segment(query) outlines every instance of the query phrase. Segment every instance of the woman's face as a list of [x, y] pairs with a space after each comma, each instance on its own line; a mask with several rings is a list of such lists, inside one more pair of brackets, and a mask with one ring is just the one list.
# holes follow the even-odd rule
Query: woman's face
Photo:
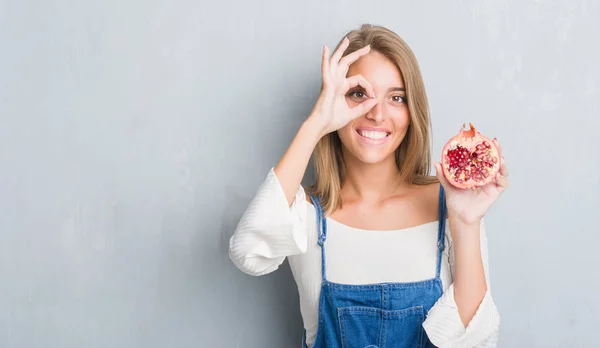
[[[397, 65], [375, 50], [357, 60], [350, 66], [347, 77], [360, 74], [372, 85], [378, 103], [367, 113], [357, 118], [338, 131], [344, 150], [344, 156], [352, 156], [364, 163], [376, 163], [394, 158], [394, 153], [402, 141], [407, 131], [410, 121], [409, 111], [406, 102], [403, 80]], [[365, 91], [360, 85], [349, 90], [346, 97], [349, 106], [354, 107], [368, 98]]]

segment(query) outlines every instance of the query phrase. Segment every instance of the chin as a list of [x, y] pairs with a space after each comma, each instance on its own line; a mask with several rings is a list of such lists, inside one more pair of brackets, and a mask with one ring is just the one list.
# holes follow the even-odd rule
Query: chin
[[359, 161], [366, 164], [375, 164], [383, 162], [387, 160], [391, 157], [393, 158], [394, 154], [392, 151], [392, 153], [377, 151], [351, 151], [353, 156]]

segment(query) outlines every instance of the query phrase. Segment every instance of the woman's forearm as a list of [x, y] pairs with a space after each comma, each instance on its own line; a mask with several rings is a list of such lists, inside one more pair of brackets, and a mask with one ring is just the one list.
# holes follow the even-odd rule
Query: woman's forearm
[[297, 192], [307, 168], [309, 160], [316, 145], [322, 135], [323, 126], [317, 122], [315, 117], [309, 117], [302, 125], [292, 142], [274, 169], [274, 171], [282, 187], [289, 205], [291, 205]]
[[487, 291], [487, 286], [482, 259], [480, 241], [480, 221], [466, 223], [457, 219], [450, 217], [449, 222], [453, 241], [455, 262], [454, 279], [454, 296], [460, 317], [465, 327], [466, 327], [473, 317]]

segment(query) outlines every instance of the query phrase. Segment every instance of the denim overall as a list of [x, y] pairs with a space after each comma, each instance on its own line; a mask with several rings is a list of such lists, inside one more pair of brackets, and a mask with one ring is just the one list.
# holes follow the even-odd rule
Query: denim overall
[[[310, 196], [316, 210], [319, 234], [318, 243], [321, 247], [322, 269], [322, 283], [319, 302], [318, 327], [314, 348], [332, 348], [336, 347], [351, 348], [405, 348], [435, 347], [429, 340], [422, 326], [427, 313], [444, 292], [440, 275], [442, 253], [444, 249], [446, 212], [444, 191], [440, 184], [439, 205], [439, 217], [437, 247], [437, 264], [435, 278], [420, 281], [403, 283], [383, 283], [360, 285], [341, 284], [326, 281], [325, 244], [327, 233], [326, 220], [318, 197]], [[302, 347], [306, 348], [306, 331], [304, 331]], [[398, 265], [398, 267], [410, 267], [410, 265]]]

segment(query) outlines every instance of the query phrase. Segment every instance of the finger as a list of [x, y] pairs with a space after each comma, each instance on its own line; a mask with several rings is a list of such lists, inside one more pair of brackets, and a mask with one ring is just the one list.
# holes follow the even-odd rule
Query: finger
[[495, 139], [494, 137], [493, 141], [494, 145], [498, 148], [499, 152], [502, 153], [502, 148], [499, 143], [496, 137]]
[[321, 68], [322, 76], [324, 84], [328, 84], [330, 80], [329, 72], [330, 68], [329, 63], [329, 50], [327, 46], [325, 45], [323, 49], [322, 58], [322, 64]]
[[352, 108], [350, 112], [350, 116], [352, 120], [360, 116], [365, 114], [371, 110], [378, 102], [378, 100], [376, 99], [367, 99], [367, 100], [356, 106]]
[[338, 66], [337, 74], [346, 75], [350, 65], [356, 61], [361, 57], [369, 53], [371, 48], [370, 45], [364, 47], [349, 54], [341, 59]]
[[344, 52], [349, 45], [349, 41], [347, 37], [345, 37], [340, 45], [336, 50], [330, 60], [331, 73], [335, 73], [337, 70], [338, 64]]
[[503, 159], [502, 157], [501, 164], [499, 172], [502, 176], [507, 177], [508, 177], [509, 173], [508, 169], [504, 161], [504, 157]]
[[498, 155], [500, 156], [500, 160], [502, 164], [503, 157], [502, 152], [503, 152], [502, 148], [497, 139], [498, 138], [494, 138], [493, 141], [494, 144], [498, 150]]
[[502, 148], [499, 143], [496, 137], [493, 140], [494, 145], [498, 148], [500, 159], [500, 171], [499, 169], [500, 174], [506, 177], [508, 176], [508, 169], [505, 163], [504, 157], [502, 154]]
[[344, 91], [343, 90], [344, 95], [346, 93], [352, 88], [356, 87], [360, 85], [361, 86], [365, 89], [367, 96], [371, 98], [375, 98], [375, 95], [374, 90], [372, 86], [368, 80], [358, 73], [357, 75], [354, 75], [347, 79], [348, 84], [348, 88]]
[[504, 189], [505, 189], [508, 187], [509, 183], [509, 181], [507, 177], [499, 173], [496, 177], [496, 184]]

